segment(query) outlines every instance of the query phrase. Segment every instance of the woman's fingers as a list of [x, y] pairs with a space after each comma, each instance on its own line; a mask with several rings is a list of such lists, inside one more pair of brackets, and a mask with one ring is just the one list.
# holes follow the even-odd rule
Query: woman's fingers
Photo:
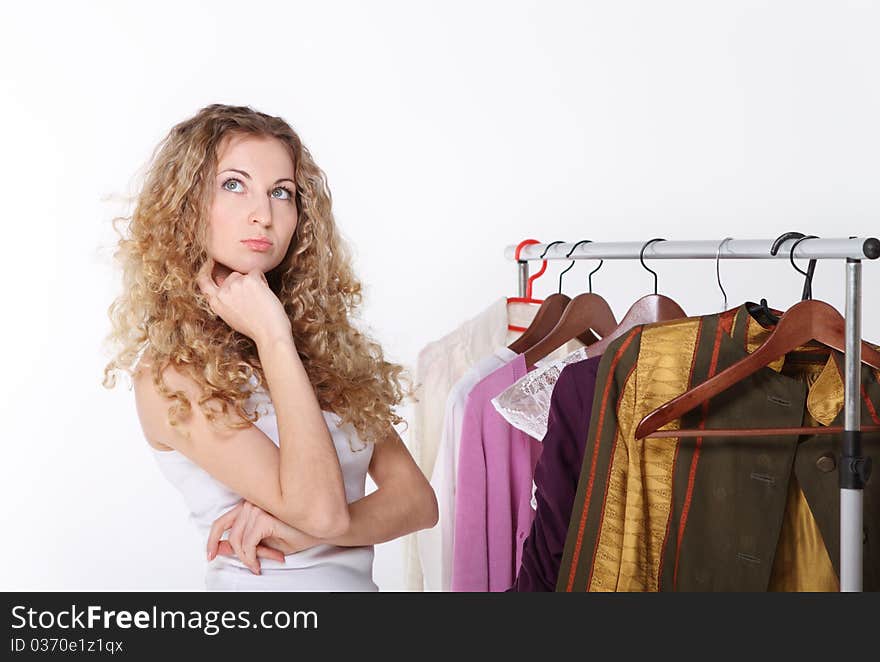
[[247, 565], [255, 564], [259, 566], [258, 556], [257, 551], [263, 539], [274, 533], [267, 527], [268, 523], [264, 511], [253, 507], [250, 511], [247, 523], [245, 524], [244, 531], [242, 538], [242, 552], [244, 556], [241, 560]]
[[[259, 558], [270, 558], [283, 563], [285, 559], [283, 552], [259, 543], [268, 535], [262, 529], [258, 510], [253, 509], [248, 512], [242, 512], [233, 525], [228, 539], [219, 543], [218, 547], [227, 555], [236, 557], [255, 574], [261, 574], [261, 567]], [[253, 517], [253, 513], [258, 513], [257, 517]]]
[[213, 280], [212, 274], [214, 265], [214, 260], [209, 256], [200, 269], [196, 277], [196, 282], [204, 294], [210, 298], [216, 295], [219, 288]]
[[209, 561], [213, 559], [217, 554], [217, 547], [221, 537], [226, 530], [232, 526], [243, 506], [245, 500], [241, 500], [238, 504], [215, 520], [210, 529], [207, 542], [207, 556]]
[[[215, 521], [209, 534], [208, 549], [209, 560], [219, 555], [236, 557], [255, 574], [261, 574], [260, 558], [269, 558], [283, 563], [286, 557], [280, 550], [261, 544], [262, 540], [275, 534], [273, 526], [274, 518], [244, 499], [234, 507]], [[225, 530], [230, 530], [227, 540], [219, 540]]]
[[247, 508], [236, 520], [232, 526], [227, 540], [235, 552], [236, 556], [256, 574], [259, 574], [259, 563], [255, 567], [253, 562], [246, 560], [242, 546], [242, 539], [246, 522]]
[[[256, 555], [260, 558], [266, 558], [275, 560], [284, 563], [285, 561], [285, 555], [279, 550], [261, 544], [256, 547]], [[218, 555], [237, 558], [235, 552], [226, 540], [222, 540], [219, 544], [218, 549]]]
[[258, 575], [260, 566], [257, 556], [257, 548], [262, 540], [273, 533], [266, 527], [269, 523], [267, 519], [268, 515], [258, 507], [249, 503], [245, 508], [247, 516], [244, 520], [241, 541], [241, 560], [250, 567], [256, 566]]
[[284, 553], [279, 550], [261, 544], [256, 547], [257, 557], [273, 559], [282, 563], [286, 561]]

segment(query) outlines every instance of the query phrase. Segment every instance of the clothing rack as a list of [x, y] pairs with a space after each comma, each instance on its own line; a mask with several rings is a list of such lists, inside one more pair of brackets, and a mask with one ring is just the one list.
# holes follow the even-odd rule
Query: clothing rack
[[620, 259], [787, 259], [791, 257], [807, 259], [846, 259], [845, 350], [845, 420], [841, 451], [838, 463], [840, 480], [840, 587], [842, 592], [857, 592], [862, 590], [863, 568], [863, 489], [870, 472], [870, 458], [862, 457], [860, 408], [861, 324], [861, 264], [863, 259], [873, 260], [880, 257], [880, 242], [877, 238], [851, 237], [835, 239], [817, 238], [789, 239], [779, 245], [775, 254], [770, 253], [775, 240], [736, 239], [675, 241], [657, 240], [646, 242], [579, 242], [546, 244], [525, 242], [505, 248], [505, 259], [518, 261], [519, 297], [531, 296], [528, 261], [537, 260]]

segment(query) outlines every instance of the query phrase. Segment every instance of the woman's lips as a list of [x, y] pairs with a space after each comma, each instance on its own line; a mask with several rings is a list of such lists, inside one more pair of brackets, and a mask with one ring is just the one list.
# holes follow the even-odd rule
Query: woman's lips
[[262, 241], [248, 240], [244, 240], [241, 242], [253, 250], [260, 252], [265, 252], [271, 249], [272, 244], [267, 242]]

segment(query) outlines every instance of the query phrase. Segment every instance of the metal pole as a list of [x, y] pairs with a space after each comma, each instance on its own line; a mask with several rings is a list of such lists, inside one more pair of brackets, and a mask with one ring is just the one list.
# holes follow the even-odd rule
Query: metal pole
[[518, 279], [519, 281], [518, 285], [519, 297], [525, 297], [526, 293], [529, 274], [529, 266], [527, 261], [523, 260], [518, 262]]
[[843, 592], [862, 592], [863, 566], [863, 494], [864, 483], [867, 479], [864, 460], [861, 456], [861, 405], [861, 261], [848, 258], [846, 262], [846, 299], [845, 322], [846, 345], [845, 358], [845, 422], [839, 467], [840, 485], [840, 587]]
[[[644, 250], [644, 257], [651, 260], [664, 259], [780, 259], [788, 260], [794, 239], [784, 242], [775, 256], [769, 254], [774, 240], [748, 240], [734, 239], [728, 241], [719, 249], [719, 240], [671, 240], [652, 243]], [[644, 245], [643, 241], [629, 242], [577, 242], [554, 244], [536, 244], [524, 246], [519, 253], [519, 261], [547, 259], [638, 259]], [[873, 238], [834, 238], [810, 239], [798, 243], [794, 251], [794, 258], [811, 259], [877, 259], [880, 255], [880, 240]], [[515, 259], [516, 245], [505, 246], [504, 254], [507, 259]]]

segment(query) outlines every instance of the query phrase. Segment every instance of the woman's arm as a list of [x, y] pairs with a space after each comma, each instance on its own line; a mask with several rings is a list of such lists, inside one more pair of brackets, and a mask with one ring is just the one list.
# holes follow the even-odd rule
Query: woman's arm
[[350, 524], [349, 529], [340, 535], [326, 538], [322, 542], [343, 546], [356, 546], [383, 543], [415, 531], [433, 527], [438, 521], [438, 505], [434, 490], [417, 465], [397, 433], [392, 428], [386, 439], [374, 446], [369, 472], [377, 486], [377, 490], [363, 498], [349, 504]]
[[[287, 524], [312, 535], [333, 536], [346, 531], [350, 524], [341, 470], [331, 435], [291, 337], [271, 336], [256, 342], [278, 420], [280, 449], [254, 424], [243, 429], [224, 429], [211, 423], [197, 404], [202, 397], [201, 389], [193, 378], [171, 366], [164, 368], [163, 377], [170, 390], [183, 392], [192, 403], [191, 415], [177, 427], [171, 426], [167, 419], [169, 401], [157, 389], [153, 381], [153, 367], [145, 359], [133, 379], [138, 414], [145, 436], [152, 441], [174, 448], [245, 499]], [[188, 431], [189, 439], [180, 429]]]
[[323, 538], [309, 535], [290, 527], [282, 526], [275, 536], [286, 544], [277, 547], [288, 553], [319, 544], [329, 544], [341, 546], [359, 546], [383, 543], [415, 531], [435, 526], [439, 517], [437, 500], [433, 489], [411, 456], [397, 433], [392, 428], [386, 440], [374, 446], [369, 472], [378, 487], [374, 492], [348, 505], [350, 520], [349, 528], [342, 534]]
[[[438, 520], [438, 508], [435, 493], [397, 434], [392, 428], [385, 441], [374, 446], [369, 471], [378, 489], [363, 498], [349, 504], [350, 525], [347, 531], [337, 536], [320, 538], [310, 535], [267, 514], [262, 516], [248, 509], [222, 516], [215, 521], [208, 539], [208, 559], [213, 558], [217, 553], [224, 554], [234, 552], [243, 560], [247, 560], [256, 568], [255, 547], [261, 542], [288, 555], [319, 544], [329, 544], [341, 546], [362, 546], [382, 543], [415, 531], [434, 526]], [[232, 547], [225, 545], [220, 539], [225, 530], [242, 523], [237, 520], [250, 517], [256, 519], [247, 536], [230, 536]]]
[[349, 516], [342, 473], [333, 440], [306, 371], [297, 351], [290, 333], [257, 340], [257, 347], [276, 414], [280, 444], [280, 485], [282, 501], [291, 504], [290, 517], [295, 521], [307, 521], [318, 535], [336, 535], [349, 527]]

